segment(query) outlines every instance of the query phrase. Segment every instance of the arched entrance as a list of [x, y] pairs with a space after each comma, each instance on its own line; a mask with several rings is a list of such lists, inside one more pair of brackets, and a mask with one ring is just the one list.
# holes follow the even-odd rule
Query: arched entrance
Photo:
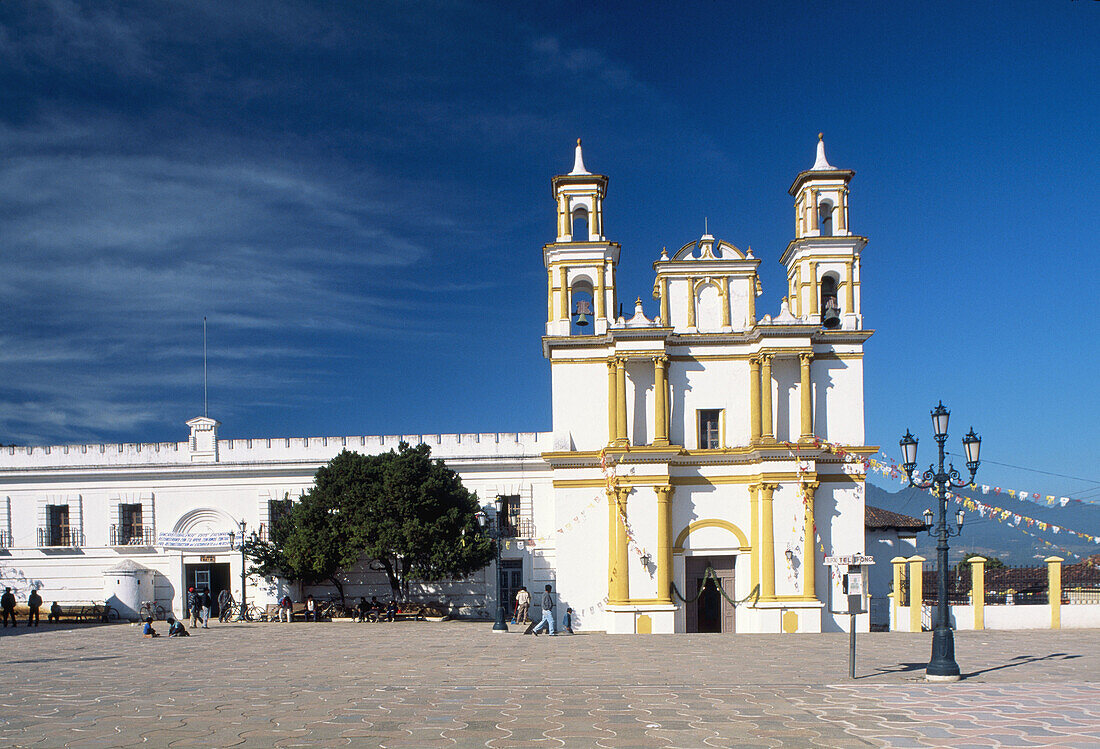
[[714, 518], [694, 520], [678, 534], [673, 547], [673, 555], [682, 559], [682, 566], [678, 565], [676, 584], [682, 599], [675, 601], [683, 606], [683, 632], [736, 632], [736, 608], [732, 602], [738, 600], [736, 581], [736, 563], [738, 555], [749, 551], [747, 538], [737, 526], [727, 520]]

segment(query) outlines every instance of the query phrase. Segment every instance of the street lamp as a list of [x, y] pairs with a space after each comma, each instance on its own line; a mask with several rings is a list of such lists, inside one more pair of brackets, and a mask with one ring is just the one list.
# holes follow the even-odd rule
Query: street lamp
[[498, 611], [496, 620], [492, 629], [496, 632], [507, 632], [505, 605], [503, 598], [503, 588], [501, 556], [501, 540], [504, 534], [503, 522], [504, 498], [499, 495], [496, 499], [496, 519], [493, 523], [487, 513], [480, 511], [475, 515], [479, 524], [495, 542]]
[[[970, 474], [969, 480], [963, 480], [951, 464], [944, 468], [945, 445], [950, 413], [941, 402], [931, 413], [938, 450], [938, 468], [934, 465], [922, 473], [919, 481], [914, 480], [918, 440], [908, 430], [899, 442], [903, 455], [903, 466], [910, 486], [924, 489], [933, 488], [939, 503], [938, 522], [933, 532], [933, 512], [927, 509], [923, 514], [926, 528], [930, 535], [938, 537], [937, 552], [938, 576], [937, 612], [933, 635], [931, 659], [926, 669], [926, 680], [931, 681], [957, 681], [960, 677], [960, 669], [954, 658], [954, 643], [949, 621], [947, 595], [948, 577], [948, 537], [962, 533], [963, 515], [961, 508], [956, 514], [957, 528], [949, 529], [947, 522], [947, 489], [964, 487], [972, 483], [979, 465], [980, 437], [972, 430], [962, 439], [966, 455], [966, 466]], [[921, 602], [909, 602], [919, 606]]]
[[[249, 621], [246, 597], [246, 581], [247, 577], [246, 568], [245, 541], [245, 533], [246, 523], [243, 518], [239, 523], [241, 543], [240, 545], [241, 559], [241, 583], [242, 587], [241, 594], [240, 609], [237, 621]], [[234, 551], [235, 545], [235, 533], [230, 530], [230, 549]]]

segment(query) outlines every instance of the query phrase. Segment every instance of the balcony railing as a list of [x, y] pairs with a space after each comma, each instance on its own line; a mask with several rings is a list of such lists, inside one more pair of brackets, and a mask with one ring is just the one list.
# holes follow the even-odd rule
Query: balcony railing
[[11, 548], [13, 545], [13, 541], [11, 533], [8, 531], [0, 530], [0, 548]]
[[84, 535], [81, 530], [67, 526], [56, 527], [38, 527], [38, 547], [84, 547]]
[[110, 545], [114, 547], [125, 546], [151, 546], [155, 544], [156, 536], [154, 527], [149, 525], [110, 525]]
[[502, 535], [507, 538], [531, 539], [535, 538], [535, 528], [532, 518], [513, 518], [503, 524]]

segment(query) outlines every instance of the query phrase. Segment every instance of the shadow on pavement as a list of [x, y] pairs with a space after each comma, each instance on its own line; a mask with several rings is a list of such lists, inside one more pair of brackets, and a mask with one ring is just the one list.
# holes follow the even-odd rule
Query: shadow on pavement
[[987, 673], [1017, 666], [1025, 665], [1044, 661], [1059, 660], [1068, 660], [1080, 658], [1080, 655], [1072, 655], [1064, 653], [1055, 653], [1044, 656], [1018, 656], [1014, 658], [1008, 663], [960, 675], [962, 679], [972, 678]]

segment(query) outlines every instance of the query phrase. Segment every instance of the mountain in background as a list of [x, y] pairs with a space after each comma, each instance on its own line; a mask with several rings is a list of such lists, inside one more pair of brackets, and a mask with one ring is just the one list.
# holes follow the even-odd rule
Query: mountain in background
[[[1068, 565], [1100, 552], [1100, 546], [1064, 530], [1057, 534], [1050, 530], [1042, 531], [1036, 526], [1028, 527], [1023, 521], [1018, 528], [1010, 520], [1002, 521], [991, 518], [988, 513], [984, 519], [976, 512], [964, 510], [966, 514], [961, 536], [950, 538], [950, 564], [954, 564], [965, 556], [979, 555], [998, 558], [1012, 566], [1040, 566], [1044, 558], [1054, 555], [1063, 557]], [[989, 506], [997, 507], [1031, 518], [1095, 536], [1100, 535], [1100, 504], [1070, 502], [1064, 507], [1017, 500], [1004, 493], [983, 495], [980, 491], [963, 491], [963, 495]], [[918, 518], [926, 507], [938, 513], [935, 498], [925, 491], [909, 487], [893, 493], [867, 482], [866, 487], [866, 504]], [[925, 532], [917, 536], [917, 554], [934, 561], [936, 540]], [[950, 524], [954, 526], [954, 512], [961, 507], [949, 500], [948, 509]]]

